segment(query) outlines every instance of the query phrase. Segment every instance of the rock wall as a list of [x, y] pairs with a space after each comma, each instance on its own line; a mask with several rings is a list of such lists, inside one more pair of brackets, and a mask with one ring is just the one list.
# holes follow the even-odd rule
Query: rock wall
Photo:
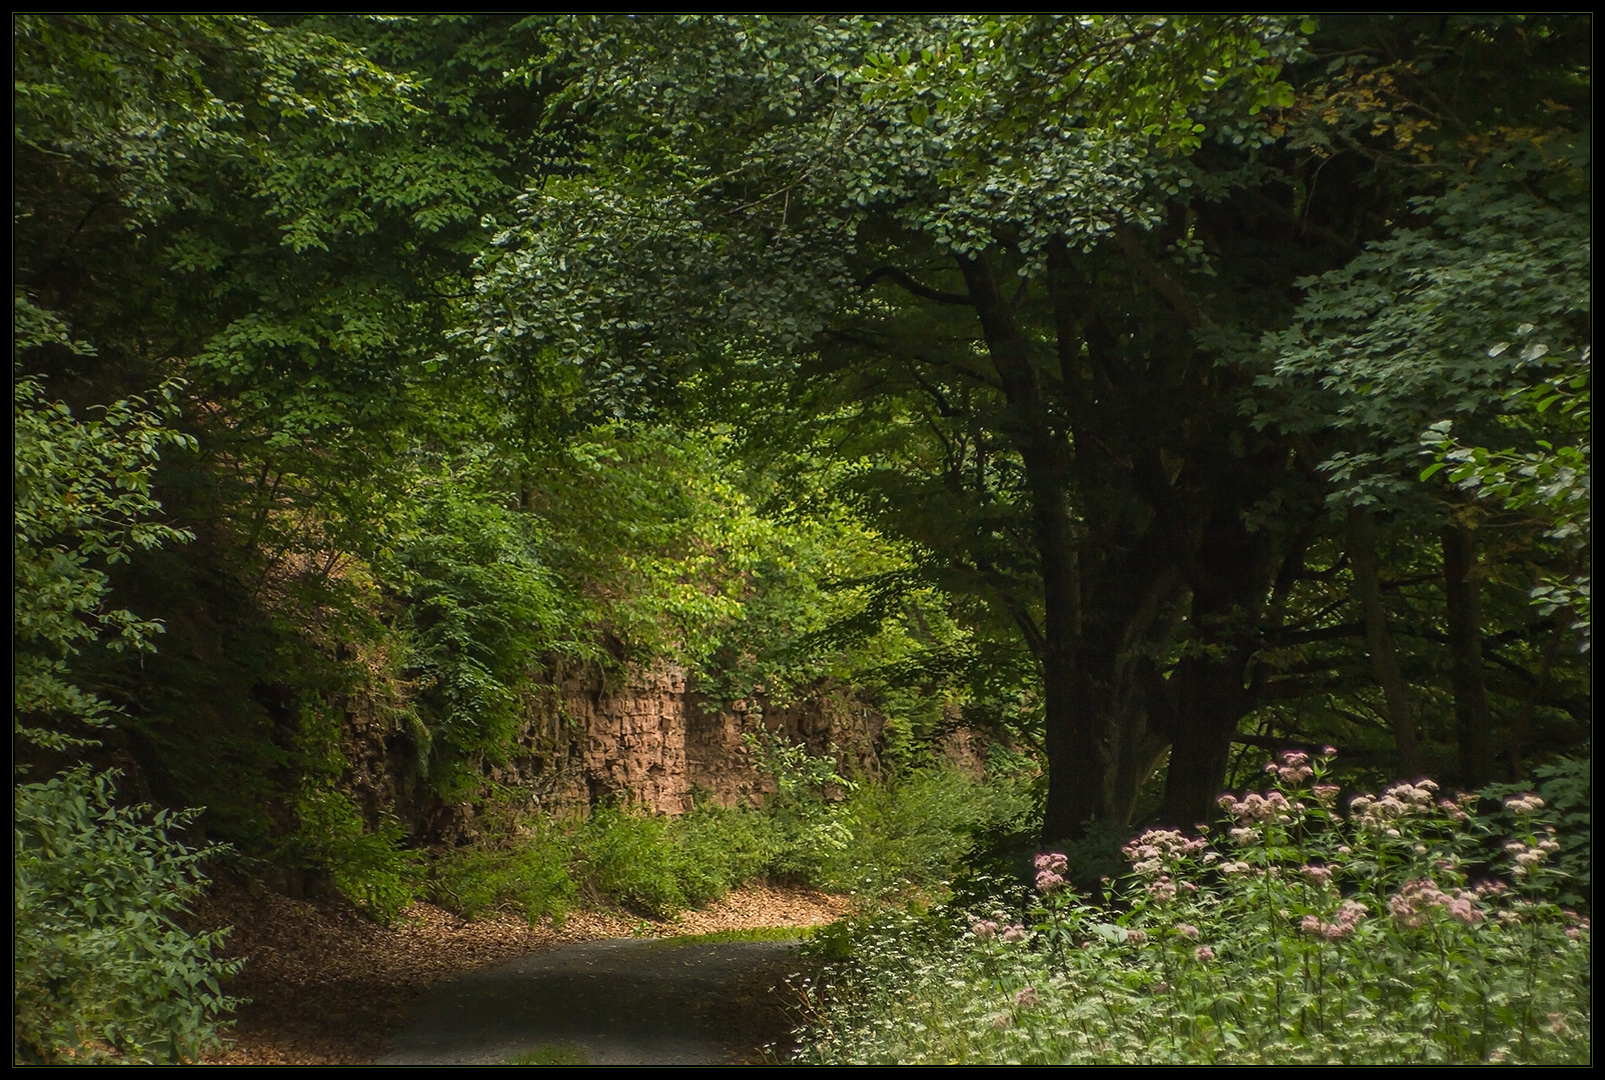
[[[690, 809], [694, 795], [727, 805], [757, 801], [773, 784], [753, 767], [743, 736], [767, 730], [804, 743], [815, 754], [834, 752], [847, 772], [873, 776], [881, 771], [878, 750], [884, 719], [871, 706], [837, 685], [823, 684], [804, 698], [779, 706], [755, 700], [723, 709], [697, 692], [681, 667], [661, 665], [609, 674], [596, 669], [574, 673], [527, 697], [518, 748], [503, 765], [483, 764], [485, 779], [526, 795], [531, 807], [559, 815], [583, 815], [599, 803], [631, 804], [658, 813], [678, 814]], [[372, 709], [351, 709], [346, 755], [352, 764], [351, 783], [366, 810], [375, 818], [382, 808], [395, 811], [416, 830], [447, 841], [469, 839], [475, 832], [471, 805], [443, 806], [408, 776], [407, 739], [403, 731], [374, 717]]]
[[807, 745], [814, 754], [836, 753], [845, 767], [858, 772], [878, 772], [877, 743], [883, 720], [873, 709], [834, 686], [821, 686], [810, 696], [781, 708], [742, 701], [725, 710], [695, 691], [682, 668], [665, 664], [649, 670], [629, 670], [614, 684], [596, 672], [569, 678], [530, 705], [530, 721], [521, 742], [527, 752], [486, 774], [496, 782], [529, 790], [543, 806], [560, 813], [611, 801], [638, 805], [655, 812], [677, 814], [690, 809], [694, 791], [726, 805], [753, 800], [769, 789], [770, 781], [754, 769], [743, 737], [749, 733], [775, 732]]

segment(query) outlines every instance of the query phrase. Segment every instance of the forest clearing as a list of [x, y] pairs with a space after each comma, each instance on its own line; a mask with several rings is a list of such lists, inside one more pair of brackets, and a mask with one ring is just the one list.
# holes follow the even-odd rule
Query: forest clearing
[[233, 15], [13, 14], [14, 1063], [1587, 1063], [1592, 1011], [1592, 20], [1590, 15]]

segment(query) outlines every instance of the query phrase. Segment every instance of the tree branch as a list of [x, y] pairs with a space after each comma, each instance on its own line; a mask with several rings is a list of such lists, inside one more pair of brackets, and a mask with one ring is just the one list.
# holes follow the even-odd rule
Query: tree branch
[[1329, 580], [1348, 566], [1349, 557], [1347, 553], [1342, 553], [1331, 567], [1320, 570], [1316, 570], [1306, 567], [1300, 567], [1297, 573], [1298, 580]]
[[1167, 271], [1151, 259], [1137, 231], [1126, 225], [1118, 225], [1112, 233], [1119, 247], [1152, 290], [1157, 294], [1194, 330], [1209, 325], [1210, 321], [1179, 282]]
[[940, 389], [929, 382], [919, 371], [916, 365], [918, 358], [912, 358], [907, 361], [906, 366], [913, 381], [934, 400], [940, 416], [950, 419], [960, 417], [964, 414], [952, 406]]
[[858, 283], [860, 291], [866, 290], [882, 279], [890, 279], [907, 291], [934, 302], [951, 305], [974, 306], [970, 295], [943, 291], [925, 285], [906, 272], [894, 266], [884, 265], [873, 271]]
[[1026, 641], [1028, 647], [1035, 656], [1042, 657], [1045, 650], [1043, 633], [1029, 613], [1022, 610], [1016, 610], [1013, 614], [1016, 623]]
[[1262, 705], [1270, 702], [1292, 700], [1324, 693], [1334, 692], [1339, 687], [1330, 680], [1294, 677], [1266, 679], [1257, 692], [1257, 701]]
[[[1322, 754], [1327, 744], [1307, 742], [1298, 739], [1240, 733], [1232, 735], [1232, 742], [1256, 747], [1274, 752], [1285, 750], [1299, 750], [1314, 756]], [[1337, 748], [1337, 756], [1355, 764], [1373, 763], [1387, 760], [1390, 754], [1378, 751]]]
[[1364, 623], [1347, 623], [1334, 626], [1307, 630], [1290, 629], [1277, 633], [1266, 635], [1262, 643], [1263, 648], [1280, 648], [1316, 642], [1362, 636], [1365, 632]]

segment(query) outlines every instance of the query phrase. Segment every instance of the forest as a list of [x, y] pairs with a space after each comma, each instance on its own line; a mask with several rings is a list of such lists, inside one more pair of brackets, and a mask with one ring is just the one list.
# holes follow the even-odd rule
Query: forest
[[854, 914], [805, 945], [820, 967], [788, 1061], [843, 1062], [1585, 1062], [1591, 1059], [1591, 15], [13, 15], [13, 488], [14, 1062], [201, 1061], [226, 1043], [244, 958], [190, 915], [215, 881], [353, 909], [388, 926], [418, 903], [550, 923], [591, 905], [668, 917], [755, 881], [795, 882], [851, 898]]

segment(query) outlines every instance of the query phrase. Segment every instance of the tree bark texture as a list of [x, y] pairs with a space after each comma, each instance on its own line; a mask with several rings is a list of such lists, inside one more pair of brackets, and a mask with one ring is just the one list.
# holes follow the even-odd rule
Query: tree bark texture
[[1201, 648], [1181, 660], [1168, 682], [1174, 705], [1172, 749], [1161, 816], [1167, 826], [1188, 830], [1211, 821], [1216, 813], [1214, 802], [1224, 787], [1232, 740], [1240, 720], [1258, 704], [1258, 687], [1247, 685], [1249, 664], [1259, 647], [1254, 635], [1279, 562], [1264, 530], [1249, 533], [1235, 513], [1216, 512], [1206, 527], [1188, 574], [1193, 593], [1192, 623], [1194, 640]]
[[1376, 523], [1370, 511], [1362, 507], [1351, 508], [1348, 520], [1349, 551], [1355, 598], [1360, 607], [1365, 628], [1368, 654], [1373, 677], [1383, 690], [1388, 718], [1394, 736], [1404, 776], [1416, 776], [1421, 768], [1414, 718], [1381, 593]]
[[984, 255], [958, 260], [1008, 406], [1008, 432], [1020, 455], [1032, 501], [1032, 527], [1042, 574], [1044, 617], [1039, 657], [1043, 672], [1048, 789], [1042, 836], [1045, 843], [1075, 838], [1102, 808], [1104, 776], [1093, 725], [1077, 706], [1078, 644], [1080, 617], [1079, 571], [1068, 488], [1068, 447], [1062, 434], [1054, 431], [1026, 341]]
[[1491, 780], [1492, 763], [1491, 716], [1483, 674], [1480, 581], [1476, 575], [1477, 558], [1474, 532], [1463, 524], [1452, 522], [1444, 526], [1441, 534], [1448, 634], [1452, 658], [1451, 676], [1462, 786], [1473, 791]]
[[1231, 746], [1240, 719], [1249, 709], [1249, 696], [1243, 688], [1244, 662], [1235, 652], [1224, 657], [1189, 656], [1182, 660], [1169, 681], [1174, 685], [1177, 708], [1161, 818], [1166, 826], [1189, 831], [1209, 822], [1218, 814], [1214, 803], [1224, 786]]

